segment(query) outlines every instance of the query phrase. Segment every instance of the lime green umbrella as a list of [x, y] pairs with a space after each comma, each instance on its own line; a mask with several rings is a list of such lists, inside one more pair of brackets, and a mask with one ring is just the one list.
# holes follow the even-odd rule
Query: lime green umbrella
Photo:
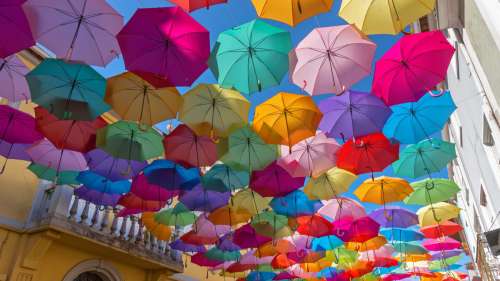
[[441, 259], [429, 262], [429, 270], [438, 271], [445, 269], [450, 265], [458, 263], [463, 257], [462, 255], [456, 255], [458, 256], [453, 256], [445, 259]]
[[327, 251], [325, 256], [324, 259], [331, 261], [336, 264], [337, 264], [339, 268], [348, 268], [357, 261], [358, 257], [358, 252], [351, 250], [348, 249], [343, 246]]
[[98, 130], [97, 134], [96, 145], [115, 157], [124, 159], [142, 161], [157, 157], [163, 154], [162, 136], [157, 131], [151, 127], [144, 127], [132, 122], [124, 121], [119, 121]]
[[274, 86], [279, 85], [282, 79], [288, 70], [288, 54], [292, 48], [291, 37], [289, 32], [269, 24], [261, 20], [255, 20], [225, 31], [220, 34], [217, 40], [216, 46], [213, 51], [214, 53], [209, 61], [210, 67], [216, 76], [220, 85], [226, 88], [234, 88], [244, 93], [251, 93], [265, 89]]
[[271, 145], [267, 144], [250, 128], [246, 126], [232, 133], [228, 139], [228, 152], [221, 159], [224, 163], [236, 170], [245, 170], [250, 171], [263, 169], [278, 157], [278, 149], [276, 145]]
[[448, 179], [427, 179], [411, 183], [411, 185], [415, 190], [407, 197], [403, 200], [406, 204], [423, 205], [428, 205], [434, 203], [445, 201], [451, 198], [458, 193], [460, 189], [456, 183]]
[[33, 163], [31, 163], [28, 167], [29, 170], [35, 174], [38, 178], [50, 181], [56, 180], [55, 184], [58, 185], [76, 185], [80, 183], [76, 179], [79, 174], [79, 171], [60, 171], [58, 172], [54, 169], [44, 166]]
[[451, 161], [456, 158], [455, 144], [437, 139], [426, 139], [416, 144], [410, 145], [400, 152], [400, 159], [392, 164], [395, 174], [400, 177], [404, 177], [417, 178], [426, 175], [430, 177], [431, 173], [440, 172]]
[[154, 216], [155, 221], [161, 224], [172, 226], [185, 226], [190, 225], [194, 223], [196, 219], [196, 215], [192, 212], [183, 204], [179, 202], [175, 207], [156, 213]]
[[26, 75], [31, 93], [32, 100], [39, 105], [44, 107], [60, 119], [87, 120], [93, 120], [110, 109], [110, 106], [103, 101], [106, 87], [106, 80], [90, 66], [84, 64], [69, 62], [58, 59], [46, 59], [34, 69]]

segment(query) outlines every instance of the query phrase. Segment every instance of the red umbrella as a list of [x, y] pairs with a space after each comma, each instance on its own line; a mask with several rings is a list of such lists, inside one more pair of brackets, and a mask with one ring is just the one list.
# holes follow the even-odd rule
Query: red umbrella
[[189, 168], [192, 167], [212, 166], [218, 158], [216, 145], [210, 137], [204, 136], [197, 136], [190, 128], [185, 125], [180, 125], [164, 138], [163, 142], [165, 150], [165, 158], [171, 160]]
[[439, 224], [422, 227], [420, 230], [424, 235], [427, 238], [439, 238], [445, 236], [450, 236], [455, 234], [459, 232], [463, 229], [459, 224], [449, 221], [443, 221], [445, 222], [440, 222]]
[[392, 144], [381, 132], [368, 135], [350, 140], [341, 147], [337, 153], [337, 165], [338, 167], [352, 172], [356, 174], [379, 172], [384, 170], [389, 165], [399, 158], [399, 144]]
[[182, 236], [179, 238], [184, 242], [189, 244], [200, 245], [207, 245], [214, 244], [219, 240], [218, 237], [214, 237], [212, 236], [208, 237], [202, 236], [198, 234], [194, 231], [193, 230], [186, 233]]
[[332, 234], [331, 232], [332, 226], [330, 222], [319, 215], [314, 215], [310, 216], [301, 216], [296, 219], [298, 225], [297, 232], [301, 234], [315, 237], [319, 237], [326, 236]]
[[241, 264], [240, 262], [236, 262], [232, 264], [226, 269], [226, 272], [230, 273], [243, 272], [248, 270], [252, 270], [256, 268], [258, 266], [255, 264]]
[[213, 260], [208, 259], [203, 253], [198, 253], [192, 256], [191, 257], [191, 262], [197, 265], [205, 267], [214, 267], [223, 263], [223, 261]]
[[277, 164], [277, 162], [273, 162], [262, 170], [258, 171], [254, 171], [251, 176], [250, 183], [250, 188], [264, 197], [282, 197], [303, 186], [305, 179], [304, 177], [292, 177], [284, 168]]
[[205, 8], [209, 10], [210, 6], [227, 2], [227, 0], [168, 0], [172, 3], [175, 4], [180, 7], [186, 11], [191, 12], [198, 9]]
[[352, 242], [364, 242], [375, 237], [379, 234], [380, 225], [370, 217], [362, 217], [364, 218], [357, 219], [351, 222], [350, 226], [346, 232], [341, 238], [342, 240]]
[[35, 108], [36, 125], [39, 131], [59, 149], [69, 149], [85, 153], [95, 148], [96, 138], [96, 133], [97, 129], [105, 127], [107, 124], [103, 119], [99, 118], [93, 121], [62, 120], [53, 115], [43, 108], [39, 106]]
[[289, 267], [293, 265], [298, 263], [298, 261], [290, 258], [287, 255], [287, 254], [282, 253], [277, 255], [272, 259], [271, 266], [275, 269], [284, 269]]

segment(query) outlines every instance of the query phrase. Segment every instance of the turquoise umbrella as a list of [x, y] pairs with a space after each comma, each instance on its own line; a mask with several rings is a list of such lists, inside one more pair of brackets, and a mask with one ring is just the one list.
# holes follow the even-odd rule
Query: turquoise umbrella
[[394, 241], [408, 242], [415, 241], [419, 241], [424, 239], [424, 235], [421, 233], [417, 231], [411, 229], [399, 228], [385, 228], [387, 229], [382, 229], [379, 233], [387, 238], [387, 240]]
[[282, 79], [288, 70], [288, 54], [292, 48], [291, 37], [289, 32], [273, 26], [261, 20], [254, 20], [252, 21], [225, 31], [219, 35], [218, 39], [211, 58], [208, 62], [218, 81], [221, 86], [227, 88], [234, 88], [243, 93], [250, 93], [258, 91], [274, 86], [279, 85]]
[[392, 164], [395, 174], [400, 177], [404, 177], [417, 178], [426, 175], [430, 177], [431, 173], [438, 172], [442, 170], [451, 161], [456, 158], [455, 144], [437, 139], [426, 139], [416, 144], [407, 146], [404, 150], [400, 152], [400, 156], [398, 160]]
[[333, 235], [329, 235], [327, 236], [320, 237], [316, 238], [313, 238], [312, 241], [311, 249], [314, 251], [321, 251], [332, 250], [341, 246], [344, 244], [342, 240], [340, 240], [337, 236]]
[[220, 192], [230, 191], [234, 191], [248, 186], [250, 177], [249, 173], [246, 171], [241, 171], [235, 170], [228, 166], [224, 164], [217, 164], [212, 167], [203, 175], [202, 180], [204, 187], [208, 190], [212, 190]]
[[419, 245], [419, 242], [397, 242], [395, 241], [391, 243], [394, 248], [396, 252], [401, 253], [408, 255], [415, 254], [415, 255], [426, 254], [427, 250], [423, 247]]
[[110, 109], [110, 106], [103, 101], [106, 87], [106, 80], [90, 66], [84, 64], [69, 62], [57, 59], [46, 59], [29, 73], [26, 76], [31, 93], [32, 100], [45, 108], [60, 119], [85, 120], [93, 120]]

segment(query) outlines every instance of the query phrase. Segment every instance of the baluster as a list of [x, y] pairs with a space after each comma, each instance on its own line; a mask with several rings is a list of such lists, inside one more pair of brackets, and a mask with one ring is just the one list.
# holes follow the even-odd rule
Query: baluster
[[124, 240], [126, 239], [127, 227], [128, 220], [129, 216], [126, 216], [122, 218], [122, 222], [121, 227], [119, 233], [119, 238]]
[[99, 230], [101, 231], [105, 231], [109, 225], [110, 218], [111, 214], [113, 214], [110, 207], [105, 207], [105, 209]]
[[158, 242], [157, 238], [153, 235], [151, 235], [152, 239], [152, 250], [155, 252], [157, 252], [158, 248]]
[[80, 216], [80, 223], [86, 223], [86, 221], [89, 217], [89, 213], [90, 203], [89, 201], [85, 201], [85, 205], [83, 210]]
[[144, 225], [143, 225], [141, 220], [139, 218], [138, 222], [138, 226], [139, 226], [137, 234], [135, 239], [135, 243], [137, 244], [144, 245]]
[[117, 208], [113, 208], [113, 217], [112, 224], [110, 230], [110, 234], [114, 236], [116, 233], [118, 226], [118, 221], [119, 217], [117, 215], [119, 211]]
[[128, 233], [127, 238], [129, 241], [133, 241], [135, 238], [135, 231], [137, 223], [138, 218], [136, 216], [132, 216], [130, 217], [131, 221], [131, 225]]
[[144, 233], [144, 247], [147, 249], [151, 248], [150, 247], [150, 236], [151, 236], [150, 232], [146, 230]]
[[97, 226], [97, 224], [99, 220], [99, 218], [100, 210], [98, 205], [94, 205], [95, 207], [95, 209], [92, 217], [90, 226], [92, 227]]
[[76, 196], [74, 196], [74, 199], [72, 203], [71, 207], [69, 211], [69, 219], [74, 221], [78, 220], [76, 218], [77, 210], [78, 212], [79, 198]]

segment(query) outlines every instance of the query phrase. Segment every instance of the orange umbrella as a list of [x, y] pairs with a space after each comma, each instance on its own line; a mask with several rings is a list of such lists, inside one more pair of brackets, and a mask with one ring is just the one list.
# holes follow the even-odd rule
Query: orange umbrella
[[401, 201], [414, 191], [413, 189], [407, 181], [403, 179], [383, 176], [373, 179], [368, 179], [363, 182], [354, 192], [354, 193], [361, 201], [366, 202], [377, 204], [385, 205], [386, 203], [397, 202]]
[[272, 241], [270, 241], [258, 247], [254, 255], [260, 258], [269, 256], [273, 256], [277, 254], [277, 252], [274, 245], [273, 245]]
[[158, 240], [167, 241], [170, 237], [172, 232], [170, 227], [166, 225], [157, 222], [154, 218], [155, 213], [153, 212], [144, 212], [141, 217], [141, 221], [148, 231], [154, 235]]
[[347, 242], [344, 247], [350, 250], [361, 251], [375, 250], [387, 244], [387, 239], [383, 236], [377, 236], [375, 237], [370, 239], [364, 242]]
[[248, 212], [242, 209], [238, 209], [232, 208], [228, 206], [224, 206], [215, 210], [209, 214], [208, 219], [213, 223], [217, 225], [229, 225], [233, 226], [242, 223], [246, 223], [250, 219], [252, 215]]

